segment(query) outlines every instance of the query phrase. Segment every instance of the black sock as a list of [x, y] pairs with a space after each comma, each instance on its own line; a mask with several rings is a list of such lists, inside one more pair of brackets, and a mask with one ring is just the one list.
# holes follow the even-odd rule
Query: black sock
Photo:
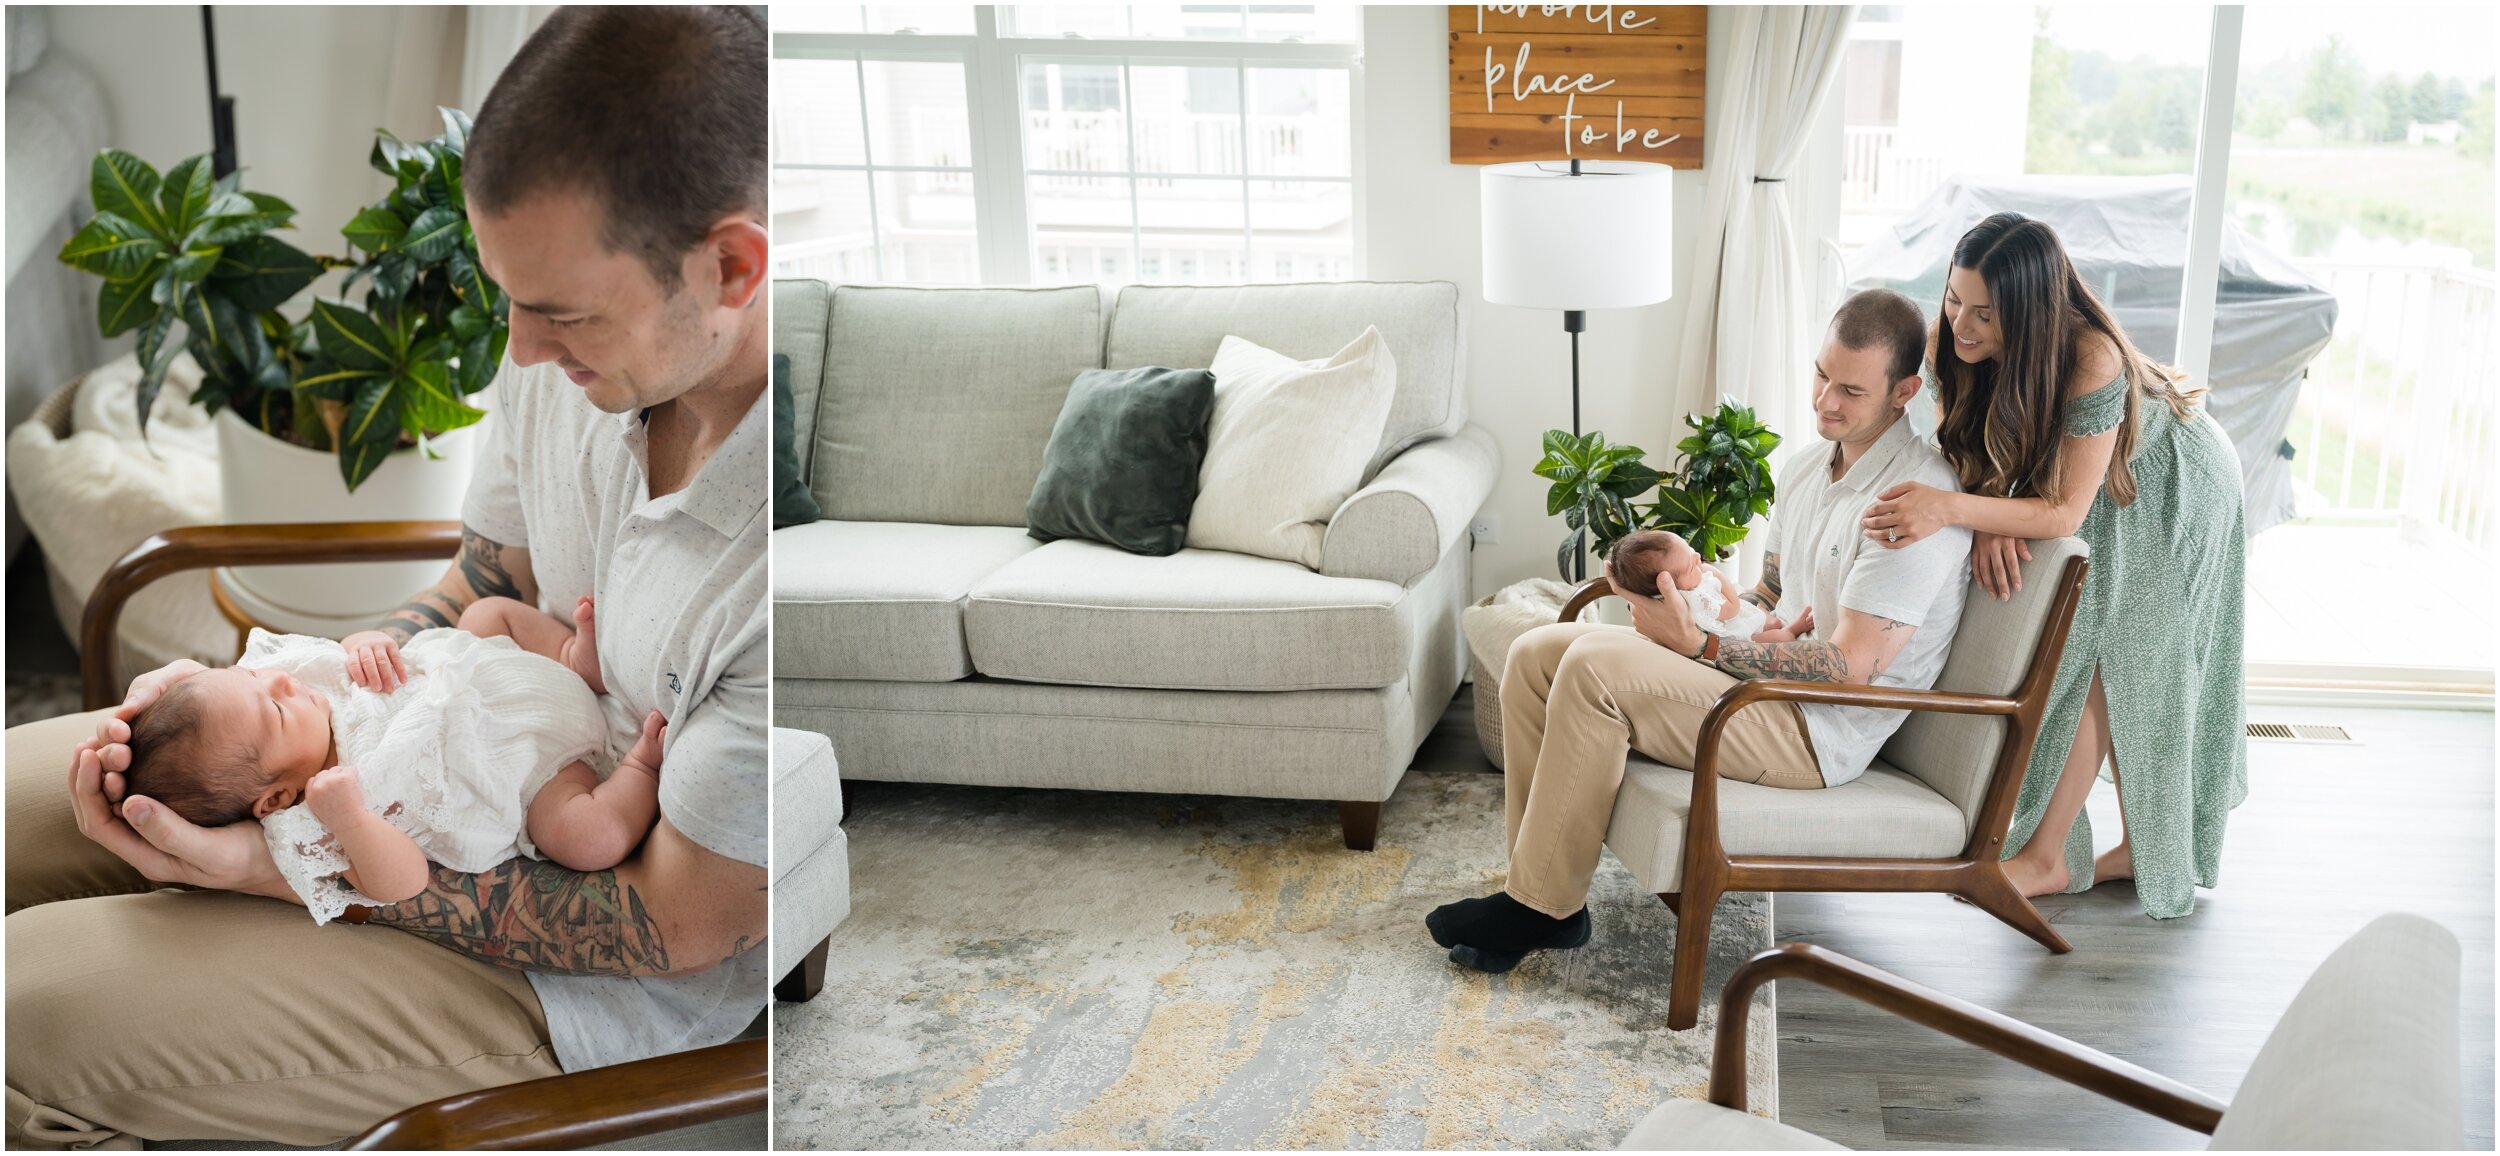
[[1531, 908], [1503, 892], [1482, 898], [1446, 905], [1426, 920], [1443, 946], [1464, 944], [1488, 951], [1506, 953], [1575, 945], [1586, 940], [1587, 915], [1584, 909], [1560, 920]]

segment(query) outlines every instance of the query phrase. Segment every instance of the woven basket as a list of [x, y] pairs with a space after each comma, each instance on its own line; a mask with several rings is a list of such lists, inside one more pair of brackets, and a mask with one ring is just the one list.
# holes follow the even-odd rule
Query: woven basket
[[1475, 730], [1485, 757], [1497, 768], [1504, 768], [1502, 740], [1502, 718], [1499, 697], [1500, 673], [1491, 671], [1470, 646], [1470, 668], [1473, 685], [1473, 702]]

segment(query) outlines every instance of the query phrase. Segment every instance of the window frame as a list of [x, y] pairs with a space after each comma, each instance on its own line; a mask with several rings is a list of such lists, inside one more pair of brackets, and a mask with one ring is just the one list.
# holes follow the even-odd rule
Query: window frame
[[[1054, 175], [1057, 171], [1028, 172], [1023, 146], [1022, 67], [1028, 56], [1039, 62], [1096, 62], [1121, 68], [1124, 109], [1131, 93], [1128, 72], [1134, 65], [1235, 67], [1245, 92], [1240, 115], [1249, 119], [1248, 68], [1343, 69], [1348, 76], [1349, 166], [1345, 176], [1285, 176], [1271, 179], [1302, 183], [1347, 185], [1350, 203], [1350, 276], [1356, 280], [1366, 275], [1364, 96], [1362, 45], [1346, 42], [1050, 37], [1002, 35], [997, 5], [976, 5], [974, 34], [774, 32], [774, 60], [858, 60], [864, 89], [866, 62], [885, 60], [961, 62], [970, 137], [978, 284], [1035, 285], [1035, 244], [1028, 212], [1027, 177]], [[962, 172], [951, 166], [879, 165], [868, 141], [862, 165], [771, 163], [774, 170], [869, 172], [872, 231], [877, 228], [874, 184], [878, 172]], [[1122, 171], [1084, 174], [1127, 178], [1132, 188], [1130, 282], [1137, 280], [1141, 258], [1140, 225], [1135, 208], [1137, 178], [1192, 175], [1137, 172], [1133, 154]], [[1249, 187], [1261, 177], [1246, 171], [1239, 175], [1212, 174], [1243, 182], [1244, 262], [1255, 256]], [[1260, 283], [1245, 264], [1243, 283]], [[878, 264], [883, 275], [883, 240], [880, 234]]]

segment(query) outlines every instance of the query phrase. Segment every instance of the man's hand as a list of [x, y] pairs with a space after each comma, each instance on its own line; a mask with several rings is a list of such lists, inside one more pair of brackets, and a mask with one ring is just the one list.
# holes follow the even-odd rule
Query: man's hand
[[1606, 574], [1609, 587], [1630, 606], [1634, 627], [1642, 636], [1680, 655], [1689, 657], [1701, 650], [1706, 640], [1699, 626], [1692, 621], [1690, 611], [1681, 598], [1643, 596], [1625, 589], [1614, 580], [1609, 565]]
[[82, 834], [100, 844], [153, 881], [262, 895], [301, 903], [277, 871], [257, 822], [247, 821], [212, 829], [198, 828], [154, 800], [136, 795], [115, 806], [104, 797], [102, 759], [96, 750], [82, 748], [73, 767], [70, 786], [74, 819]]
[[2006, 600], [2021, 589], [2020, 563], [2032, 560], [2027, 540], [1984, 532], [1974, 532], [1971, 565], [1974, 579], [1984, 591], [2000, 600]]
[[370, 630], [353, 633], [340, 640], [347, 657], [346, 670], [349, 678], [357, 685], [386, 694], [395, 691], [407, 681], [408, 671], [396, 639], [382, 631]]
[[99, 760], [103, 793], [109, 802], [118, 805], [124, 792], [123, 773], [129, 768], [131, 755], [127, 745], [130, 735], [129, 722], [177, 681], [208, 669], [203, 664], [185, 658], [133, 678], [123, 701], [100, 721], [96, 737], [81, 741], [73, 750], [71, 781], [74, 790], [81, 757], [93, 753]]

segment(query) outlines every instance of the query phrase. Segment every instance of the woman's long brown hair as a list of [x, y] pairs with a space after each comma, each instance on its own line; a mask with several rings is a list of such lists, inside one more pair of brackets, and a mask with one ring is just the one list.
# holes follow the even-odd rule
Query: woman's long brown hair
[[2052, 228], [2039, 221], [2010, 212], [1993, 215], [1967, 232], [1956, 245], [1951, 264], [1979, 274], [2005, 341], [1998, 357], [1973, 365], [1955, 356], [1950, 317], [1940, 301], [1935, 339], [1939, 446], [1967, 493], [2060, 501], [2067, 407], [2066, 386], [2078, 358], [2078, 342], [2089, 332], [2114, 342], [2129, 386], [2115, 451], [2103, 485], [2115, 505], [2131, 504], [2137, 490], [2129, 462], [2139, 442], [2139, 398], [2158, 397], [2180, 421], [2192, 417], [2204, 387], [2181, 388], [2179, 371], [2153, 362], [2134, 346], [2074, 268]]

